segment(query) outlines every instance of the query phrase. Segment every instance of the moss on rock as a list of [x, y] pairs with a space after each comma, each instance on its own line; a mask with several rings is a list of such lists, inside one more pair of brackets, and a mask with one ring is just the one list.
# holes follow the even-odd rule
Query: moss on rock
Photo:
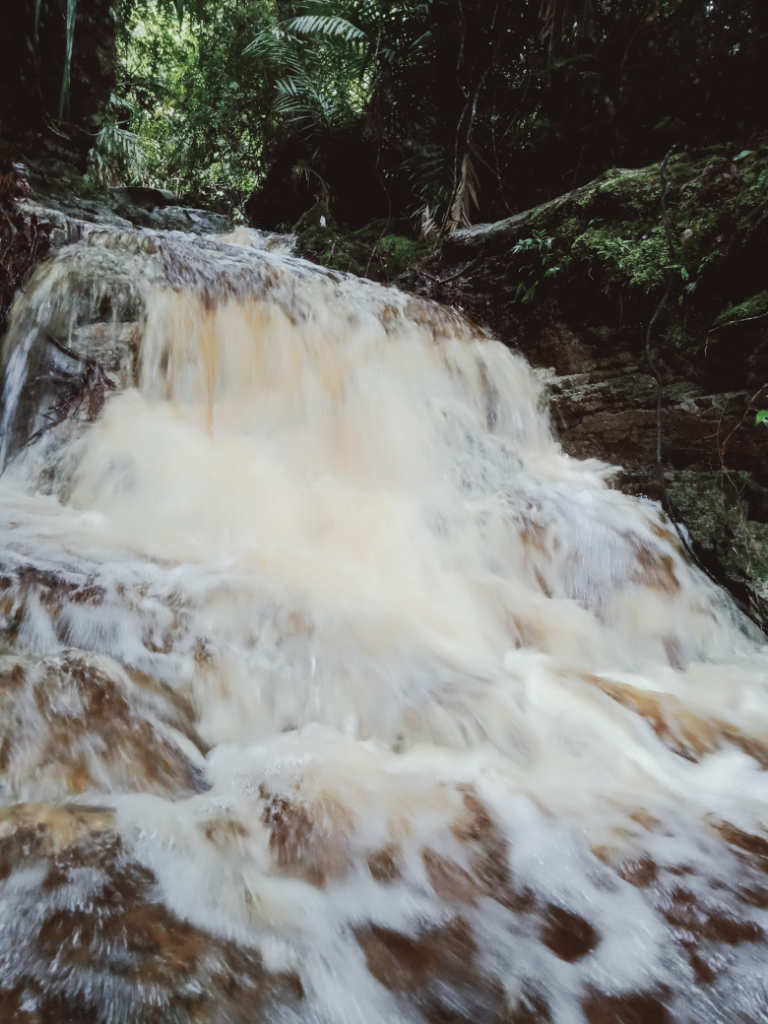
[[716, 327], [726, 323], [743, 321], [758, 317], [768, 312], [768, 290], [764, 290], [742, 302], [735, 305], [731, 304], [719, 314], [715, 322]]
[[622, 303], [634, 303], [639, 318], [656, 307], [671, 272], [675, 276], [672, 299], [663, 312], [658, 328], [680, 355], [690, 356], [704, 350], [712, 330], [727, 320], [722, 311], [728, 309], [740, 320], [748, 315], [738, 310], [758, 308], [753, 282], [768, 251], [768, 149], [741, 154], [733, 147], [718, 147], [693, 156], [683, 153], [671, 158], [668, 170], [672, 188], [667, 201], [672, 240], [671, 246], [660, 214], [663, 185], [660, 163], [636, 170], [610, 169], [594, 181], [547, 204], [494, 225], [470, 229], [444, 241], [443, 250], [450, 266], [482, 249], [493, 255], [514, 303], [535, 306], [555, 302], [567, 312], [586, 293], [597, 291]]
[[706, 473], [689, 471], [675, 473], [668, 487], [670, 499], [676, 511], [684, 520], [697, 552], [710, 567], [719, 569], [732, 585], [740, 584], [742, 598], [764, 616], [768, 613], [768, 489], [758, 486], [749, 473], [736, 471]]
[[390, 222], [378, 220], [354, 231], [345, 230], [336, 226], [323, 226], [313, 223], [306, 225], [299, 231], [294, 253], [331, 269], [366, 277], [384, 283], [391, 283], [409, 266], [429, 255], [433, 247], [404, 234], [392, 232]]

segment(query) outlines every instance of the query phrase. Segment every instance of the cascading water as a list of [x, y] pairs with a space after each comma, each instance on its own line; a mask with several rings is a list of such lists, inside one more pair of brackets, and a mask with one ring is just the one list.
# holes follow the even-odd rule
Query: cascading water
[[95, 233], [40, 269], [16, 308], [7, 341], [0, 491], [0, 602], [5, 638], [0, 670], [0, 1016], [3, 1021], [202, 1022], [653, 1024], [768, 1021], [768, 649], [726, 598], [691, 565], [658, 508], [607, 488], [605, 466], [567, 459], [552, 439], [537, 378], [523, 361], [450, 310], [254, 247], [264, 239], [232, 237], [233, 244], [174, 236]]

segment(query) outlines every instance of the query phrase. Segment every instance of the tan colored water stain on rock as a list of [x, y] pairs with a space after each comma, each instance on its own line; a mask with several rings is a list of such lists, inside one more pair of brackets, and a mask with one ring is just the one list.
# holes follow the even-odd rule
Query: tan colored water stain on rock
[[713, 821], [713, 826], [727, 843], [749, 857], [750, 862], [760, 870], [768, 874], [768, 838], [764, 835], [760, 835], [744, 831], [729, 822], [719, 821]]
[[454, 823], [451, 830], [456, 839], [466, 849], [471, 869], [479, 892], [492, 898], [514, 912], [523, 912], [531, 909], [534, 901], [530, 893], [517, 891], [514, 885], [509, 864], [509, 845], [490, 813], [471, 788], [467, 788], [463, 795], [463, 810]]
[[402, 871], [400, 850], [395, 843], [387, 843], [380, 849], [369, 854], [367, 858], [367, 865], [374, 880], [382, 884], [394, 881], [400, 877]]
[[651, 726], [658, 737], [671, 751], [693, 762], [708, 754], [716, 752], [726, 743], [732, 744], [757, 761], [763, 769], [768, 769], [768, 740], [763, 737], [750, 736], [730, 722], [697, 713], [683, 701], [671, 694], [647, 691], [597, 676], [589, 675], [584, 678], [618, 703], [645, 719]]
[[464, 903], [473, 906], [481, 892], [480, 888], [470, 874], [453, 861], [431, 849], [425, 849], [422, 853], [422, 859], [430, 882], [437, 896], [442, 900], [449, 903]]

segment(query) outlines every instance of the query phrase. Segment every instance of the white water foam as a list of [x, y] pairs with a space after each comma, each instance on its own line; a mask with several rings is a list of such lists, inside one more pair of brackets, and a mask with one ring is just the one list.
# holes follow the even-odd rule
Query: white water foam
[[[134, 387], [118, 375], [95, 422], [82, 410], [15, 453], [0, 483], [5, 623], [13, 652], [56, 657], [73, 648], [93, 652], [191, 702], [196, 732], [211, 749], [204, 763], [208, 792], [174, 797], [129, 790], [119, 776], [79, 799], [114, 805], [123, 839], [158, 879], [168, 907], [201, 928], [258, 949], [270, 969], [297, 971], [306, 997], [299, 1018], [314, 1021], [510, 1020], [609, 1021], [599, 1001], [652, 993], [662, 1021], [764, 1020], [767, 909], [735, 895], [757, 869], [721, 838], [725, 827], [760, 839], [768, 822], [768, 651], [724, 595], [691, 566], [657, 507], [608, 489], [608, 466], [567, 458], [551, 435], [540, 383], [523, 360], [455, 315], [388, 289], [318, 271], [299, 261], [232, 243], [201, 247], [159, 235], [154, 243], [90, 238], [33, 288], [10, 336], [3, 437], [8, 437], [21, 394], [19, 364], [30, 361], [25, 339], [71, 310], [66, 341], [72, 347], [114, 283], [94, 286], [78, 307], [73, 280], [106, 256], [130, 283], [111, 304], [112, 340], [132, 316], [141, 336]], [[667, 905], [681, 875], [702, 922], [737, 920], [748, 939], [723, 940], [715, 923], [695, 939], [716, 980], [704, 983]], [[440, 933], [472, 963], [468, 976], [422, 944]], [[652, 882], [639, 882], [627, 864], [651, 864]], [[400, 958], [392, 934], [412, 944]], [[28, 414], [30, 434], [43, 420]]]

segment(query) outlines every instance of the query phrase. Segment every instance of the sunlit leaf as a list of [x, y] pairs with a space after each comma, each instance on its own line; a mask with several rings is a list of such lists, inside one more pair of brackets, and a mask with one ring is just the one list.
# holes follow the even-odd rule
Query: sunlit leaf
[[757, 412], [755, 423], [756, 426], [768, 420], [768, 409]]

